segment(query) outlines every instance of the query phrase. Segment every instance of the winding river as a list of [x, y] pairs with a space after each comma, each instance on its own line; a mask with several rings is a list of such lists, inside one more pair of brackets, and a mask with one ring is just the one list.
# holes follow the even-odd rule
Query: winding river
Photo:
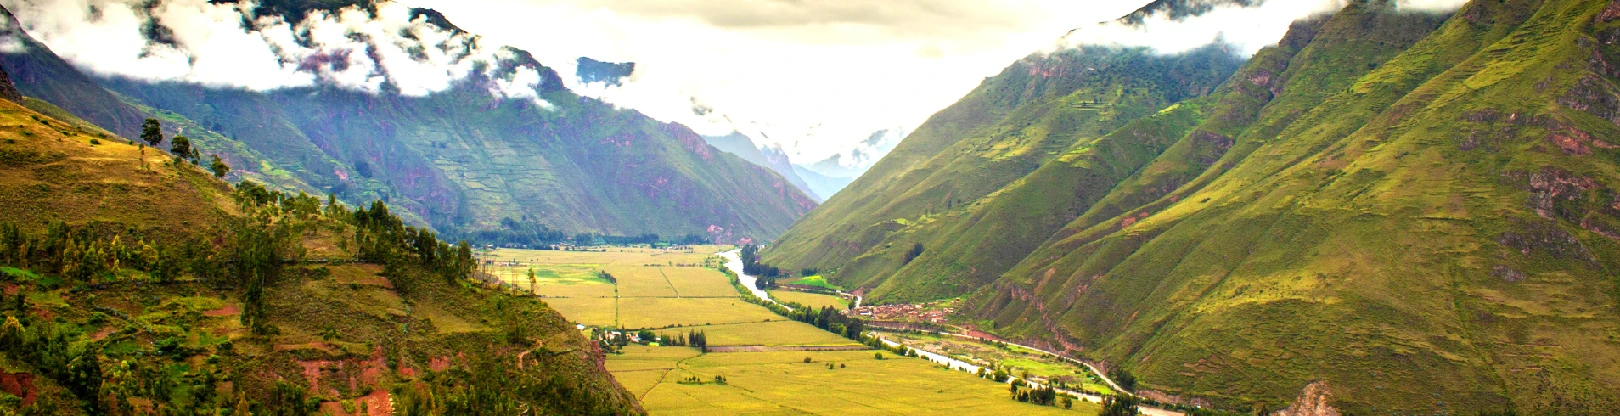
[[773, 303], [777, 303], [766, 291], [757, 288], [757, 278], [753, 276], [748, 275], [743, 272], [743, 264], [740, 258], [740, 249], [732, 250], [718, 253], [716, 254], [725, 259], [725, 267], [737, 275], [741, 284], [755, 296], [766, 301]]

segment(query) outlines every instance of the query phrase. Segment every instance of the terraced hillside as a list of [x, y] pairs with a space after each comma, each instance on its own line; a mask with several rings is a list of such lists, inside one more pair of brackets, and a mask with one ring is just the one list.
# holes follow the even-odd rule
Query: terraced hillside
[[[1388, 2], [1356, 2], [1328, 18], [1298, 23], [1278, 46], [1261, 51], [1213, 93], [1134, 120], [1091, 144], [1074, 146], [1006, 186], [963, 201], [922, 198], [951, 204], [931, 215], [884, 222], [838, 210], [842, 199], [901, 198], [926, 187], [842, 195], [813, 212], [767, 255], [767, 260], [788, 268], [818, 265], [846, 286], [866, 286], [878, 302], [968, 294], [962, 319], [1002, 335], [1092, 359], [1132, 372], [1155, 397], [1236, 409], [1280, 409], [1292, 402], [1321, 402], [1354, 414], [1471, 413], [1509, 409], [1531, 414], [1613, 414], [1620, 395], [1620, 344], [1616, 344], [1620, 259], [1619, 147], [1611, 139], [1620, 135], [1620, 2], [1493, 0], [1472, 2], [1448, 16], [1401, 12]], [[805, 239], [800, 227], [853, 223], [840, 231], [869, 240]], [[905, 263], [912, 241], [924, 244], [922, 253]], [[881, 224], [882, 233], [857, 233], [864, 224]], [[904, 155], [894, 160], [904, 166], [928, 166]], [[918, 144], [939, 139], [914, 135]]]
[[[206, 153], [218, 153], [240, 169], [233, 177], [258, 180], [286, 190], [333, 195], [356, 205], [383, 198], [412, 223], [460, 236], [540, 228], [569, 233], [704, 235], [720, 242], [775, 238], [816, 202], [777, 173], [716, 150], [687, 127], [663, 122], [567, 91], [556, 73], [520, 50], [501, 50], [499, 61], [486, 63], [492, 71], [474, 74], [443, 91], [418, 97], [391, 90], [375, 94], [322, 85], [262, 92], [191, 84], [87, 76], [27, 35], [13, 18], [3, 33], [26, 47], [0, 55], [0, 63], [13, 73], [22, 94], [37, 97], [125, 137], [137, 137], [141, 121], [150, 116], [165, 121], [167, 135], [185, 134]], [[334, 2], [264, 2], [260, 12], [279, 13], [294, 21], [315, 11], [374, 6], [369, 0]], [[494, 95], [490, 92], [525, 70], [540, 73], [539, 100]], [[461, 32], [434, 11], [417, 9], [414, 18], [461, 35], [450, 43], [423, 47], [458, 48], [477, 43], [476, 35]]]
[[639, 404], [605, 370], [601, 351], [552, 309], [537, 300], [483, 287], [465, 278], [473, 266], [467, 247], [443, 244], [429, 231], [406, 227], [381, 204], [354, 210], [305, 195], [279, 194], [247, 182], [233, 187], [200, 168], [79, 122], [55, 118], [0, 99], [0, 286], [4, 301], [0, 311], [0, 414], [469, 414], [474, 409], [504, 414], [640, 414]]

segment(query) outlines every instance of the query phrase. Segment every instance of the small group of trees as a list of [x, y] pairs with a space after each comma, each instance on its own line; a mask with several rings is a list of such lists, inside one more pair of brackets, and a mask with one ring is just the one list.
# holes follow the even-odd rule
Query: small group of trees
[[1023, 380], [1019, 380], [1009, 384], [1010, 394], [1017, 401], [1046, 406], [1053, 406], [1058, 405], [1058, 395], [1052, 386], [1040, 386], [1038, 385], [1033, 388], [1022, 388], [1025, 384]]
[[743, 273], [757, 278], [756, 284], [756, 288], [762, 290], [777, 289], [776, 279], [782, 276], [782, 271], [778, 267], [765, 264], [761, 262], [758, 256], [758, 246], [750, 244], [743, 247], [740, 252], [740, 259], [743, 265]]
[[801, 305], [795, 304], [793, 310], [787, 312], [784, 316], [793, 320], [814, 325], [818, 328], [840, 335], [852, 340], [860, 341], [865, 328], [865, 322], [857, 318], [844, 315], [840, 311], [829, 306], [824, 306], [818, 310]]
[[1135, 396], [1127, 395], [1120, 395], [1118, 396], [1103, 396], [1102, 405], [1103, 408], [1099, 416], [1135, 416], [1140, 414], [1138, 407], [1140, 403]]
[[1108, 377], [1122, 389], [1126, 392], [1135, 392], [1137, 381], [1133, 374], [1123, 368], [1115, 367], [1108, 370]]
[[[175, 135], [170, 141], [170, 153], [175, 156], [174, 162], [189, 161], [194, 165], [201, 165], [201, 153], [191, 142], [190, 138], [182, 135]], [[155, 119], [149, 118], [143, 122], [140, 138], [148, 146], [155, 148], [164, 140], [161, 122]], [[231, 169], [218, 154], [213, 154], [207, 168], [217, 177], [223, 178]]]
[[912, 248], [907, 251], [904, 255], [902, 265], [906, 265], [917, 258], [924, 252], [924, 246], [920, 243], [915, 243]]

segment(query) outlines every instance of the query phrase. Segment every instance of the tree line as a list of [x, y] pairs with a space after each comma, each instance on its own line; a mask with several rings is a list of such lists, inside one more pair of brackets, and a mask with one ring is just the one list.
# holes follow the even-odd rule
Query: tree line
[[743, 273], [752, 276], [756, 277], [756, 288], [760, 290], [765, 290], [774, 289], [778, 287], [776, 280], [783, 274], [780, 268], [762, 263], [758, 256], [758, 246], [751, 244], [744, 246], [740, 251], [740, 259], [743, 265]]
[[586, 246], [593, 245], [650, 245], [665, 244], [692, 245], [711, 244], [714, 240], [709, 236], [697, 233], [689, 233], [673, 237], [667, 237], [654, 233], [645, 233], [634, 235], [617, 235], [585, 232], [571, 234], [536, 222], [505, 217], [500, 222], [501, 228], [469, 231], [461, 235], [466, 239], [480, 243], [502, 246], [544, 247], [567, 244]]

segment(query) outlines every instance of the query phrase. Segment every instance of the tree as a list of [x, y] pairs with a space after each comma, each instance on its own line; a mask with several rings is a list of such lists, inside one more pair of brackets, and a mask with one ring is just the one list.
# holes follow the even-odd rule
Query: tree
[[920, 243], [915, 243], [911, 249], [905, 253], [902, 265], [908, 264], [916, 258], [920, 256], [924, 251], [924, 246]]
[[527, 272], [527, 278], [531, 285], [531, 293], [535, 292], [537, 284], [537, 277], [534, 270], [531, 267]]
[[191, 158], [192, 154], [189, 138], [177, 135], [171, 141], [171, 152], [177, 159], [187, 159]]
[[230, 167], [216, 154], [213, 154], [210, 169], [217, 178], [222, 178], [230, 171]]
[[1135, 392], [1136, 380], [1134, 376], [1122, 368], [1115, 368], [1108, 371], [1108, 376], [1126, 392]]
[[144, 121], [142, 127], [142, 131], [140, 138], [149, 145], [154, 147], [162, 141], [161, 123], [155, 119], [149, 118]]
[[1139, 410], [1137, 400], [1134, 396], [1103, 396], [1103, 409], [1099, 416], [1134, 416], [1140, 414]]

